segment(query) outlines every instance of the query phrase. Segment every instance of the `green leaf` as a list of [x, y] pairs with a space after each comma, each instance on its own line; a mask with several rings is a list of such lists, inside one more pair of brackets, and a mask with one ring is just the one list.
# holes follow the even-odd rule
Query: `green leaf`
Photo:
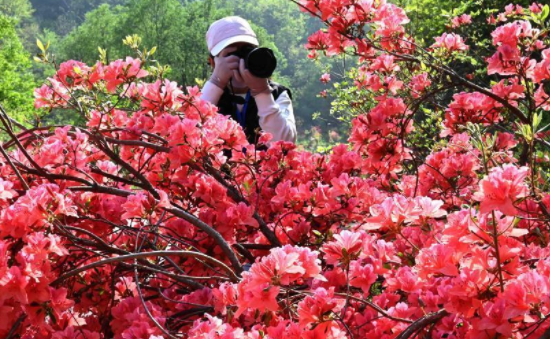
[[42, 42], [38, 39], [37, 40], [37, 45], [42, 52], [45, 53], [46, 50]]
[[542, 23], [548, 16], [550, 12], [550, 8], [548, 4], [544, 6], [540, 14], [541, 19]]

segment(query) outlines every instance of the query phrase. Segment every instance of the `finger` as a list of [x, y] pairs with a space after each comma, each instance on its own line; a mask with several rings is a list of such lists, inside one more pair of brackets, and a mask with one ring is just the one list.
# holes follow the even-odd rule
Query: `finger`
[[240, 60], [240, 58], [238, 56], [232, 55], [225, 58], [227, 59], [224, 59], [228, 62], [234, 62], [238, 63]]
[[227, 65], [228, 69], [233, 70], [238, 70], [239, 68], [239, 62], [231, 62], [233, 63], [228, 63]]
[[234, 70], [233, 73], [234, 79], [238, 81], [239, 82], [244, 83], [244, 80], [241, 75], [239, 71], [238, 70]]
[[241, 74], [241, 75], [245, 75], [246, 71], [247, 71], [245, 67], [245, 63], [244, 59], [241, 59], [239, 65], [239, 70]]
[[225, 47], [227, 48], [223, 49], [219, 55], [219, 56], [224, 57], [225, 57], [229, 54], [236, 51], [237, 49], [237, 47]]

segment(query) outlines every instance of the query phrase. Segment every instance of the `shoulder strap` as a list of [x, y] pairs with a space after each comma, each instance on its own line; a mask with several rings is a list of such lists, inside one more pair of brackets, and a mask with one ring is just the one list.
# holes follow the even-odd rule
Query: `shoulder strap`
[[292, 94], [290, 90], [286, 87], [278, 83], [271, 81], [269, 81], [269, 83], [273, 90], [272, 93], [273, 95], [275, 100], [277, 100], [280, 95], [285, 91], [287, 92], [291, 100], [292, 98]]

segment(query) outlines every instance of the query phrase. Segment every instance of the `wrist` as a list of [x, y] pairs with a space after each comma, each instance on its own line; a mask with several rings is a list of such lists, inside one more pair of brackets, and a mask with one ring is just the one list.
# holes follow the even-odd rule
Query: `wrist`
[[213, 73], [209, 79], [209, 83], [210, 82], [221, 89], [224, 89], [228, 82], [228, 79], [224, 79]]
[[266, 93], [264, 94], [270, 94], [272, 90], [272, 89], [267, 82], [266, 82], [265, 86], [261, 86], [253, 88], [250, 88], [251, 95], [254, 97], [260, 94]]

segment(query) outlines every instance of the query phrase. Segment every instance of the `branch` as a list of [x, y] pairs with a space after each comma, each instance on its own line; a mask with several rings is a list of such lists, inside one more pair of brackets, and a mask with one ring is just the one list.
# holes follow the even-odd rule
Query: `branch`
[[[204, 166], [208, 174], [212, 176], [220, 183], [226, 188], [229, 195], [235, 202], [242, 202], [249, 206], [250, 206], [249, 202], [245, 199], [241, 195], [234, 187], [225, 180], [219, 171], [214, 168], [210, 165], [205, 163]], [[257, 211], [254, 211], [253, 218], [258, 222], [261, 231], [271, 244], [277, 247], [281, 246], [281, 244], [275, 233], [268, 227], [266, 222], [260, 216]]]
[[155, 325], [158, 328], [166, 335], [170, 338], [173, 339], [177, 339], [179, 338], [172, 335], [154, 318], [149, 309], [144, 298], [140, 285], [138, 272], [137, 267], [134, 270], [134, 277], [136, 284], [136, 289], [137, 291], [143, 307], [147, 314], [150, 319]]
[[[164, 208], [164, 210], [189, 222], [201, 230], [214, 239], [214, 240], [220, 247], [231, 263], [237, 274], [240, 274], [243, 270], [242, 266], [235, 253], [219, 232], [195, 216], [172, 203], [175, 208]], [[105, 193], [125, 197], [135, 194], [133, 192], [116, 188], [99, 185], [92, 185], [90, 186], [76, 186], [68, 187], [69, 190], [76, 191], [81, 191], [101, 193]]]
[[135, 186], [139, 186], [140, 184], [141, 183], [135, 181], [123, 178], [103, 171], [96, 167], [91, 167], [90, 170], [93, 173], [98, 174], [105, 177], [117, 182], [123, 183], [127, 185]]
[[9, 165], [15, 173], [22, 185], [25, 191], [30, 189], [28, 188], [30, 188], [28, 184], [12, 161], [7, 153], [4, 149], [0, 143], [0, 152], [4, 157]]
[[122, 140], [114, 138], [106, 137], [105, 136], [105, 140], [111, 143], [116, 144], [134, 146], [142, 146], [140, 147], [148, 148], [161, 152], [169, 153], [171, 148], [169, 147], [161, 146], [153, 143], [137, 140]]
[[109, 258], [92, 263], [70, 271], [62, 275], [50, 284], [55, 285], [80, 273], [88, 270], [97, 267], [116, 262], [120, 262], [132, 259], [136, 259], [145, 258], [153, 256], [175, 256], [197, 258], [206, 261], [223, 269], [229, 276], [232, 282], [239, 282], [239, 277], [235, 274], [231, 268], [214, 258], [199, 252], [187, 251], [155, 251], [151, 252], [147, 252], [135, 253]]
[[9, 121], [9, 117], [4, 109], [1, 104], [0, 107], [0, 120], [6, 129], [6, 130], [11, 138], [16, 144], [23, 154], [36, 170], [44, 174], [45, 172], [34, 160], [28, 153], [19, 140], [15, 135], [12, 130], [5, 118]]
[[372, 308], [387, 318], [394, 321], [409, 323], [414, 324], [412, 320], [397, 317], [393, 317], [380, 307], [372, 302], [354, 296], [347, 293], [334, 293], [334, 295], [336, 295], [348, 298], [358, 302], [364, 303], [366, 305]]
[[243, 269], [241, 264], [235, 253], [230, 246], [221, 235], [220, 233], [210, 226], [191, 214], [179, 208], [165, 208], [166, 211], [171, 213], [191, 223], [206, 233], [216, 241], [228, 258], [236, 272], [238, 274], [242, 273]]
[[441, 319], [450, 314], [445, 310], [440, 310], [433, 313], [428, 314], [412, 323], [412, 324], [397, 336], [396, 339], [406, 339], [410, 338], [413, 334], [431, 324], [435, 323]]
[[13, 325], [10, 330], [10, 331], [6, 337], [6, 339], [11, 339], [15, 334], [17, 330], [21, 324], [25, 319], [27, 315], [23, 313], [24, 314], [21, 314], [17, 320]]
[[125, 161], [123, 160], [106, 145], [105, 146], [99, 138], [100, 137], [104, 139], [104, 137], [100, 135], [99, 136], [86, 131], [89, 136], [96, 141], [95, 143], [97, 147], [113, 160], [116, 163], [120, 165], [130, 173], [141, 182], [140, 186], [148, 191], [157, 199], [161, 198], [158, 193], [152, 185], [145, 177], [145, 176]]
[[[124, 255], [131, 254], [130, 252], [122, 250], [118, 248], [112, 247], [99, 237], [93, 233], [84, 229], [55, 223], [56, 226], [62, 230], [71, 241], [82, 243], [88, 246], [93, 246], [110, 254], [115, 254]], [[197, 289], [201, 289], [205, 286], [195, 281], [194, 279], [202, 279], [202, 277], [195, 277], [186, 275], [180, 268], [180, 273], [183, 273], [183, 275], [174, 274], [161, 269], [164, 267], [157, 265], [155, 265], [144, 259], [137, 260], [144, 265], [133, 265], [142, 269], [161, 274], [171, 277], [180, 282]], [[71, 230], [83, 233], [91, 237], [97, 241], [97, 243], [90, 240], [75, 236], [66, 230]], [[121, 263], [121, 264], [132, 267], [132, 265]]]
[[542, 335], [542, 336], [538, 338], [540, 339], [550, 339], [550, 328], [548, 328]]
[[[505, 99], [497, 95], [490, 90], [480, 86], [472, 82], [461, 76], [454, 71], [446, 68], [437, 66], [429, 62], [424, 62], [425, 65], [429, 66], [454, 78], [466, 87], [472, 89], [481, 93], [489, 97], [498, 102], [508, 109], [523, 123], [528, 124], [530, 123], [530, 119], [524, 115], [522, 111], [518, 108], [512, 105]], [[416, 58], [411, 57], [409, 60], [418, 63], [422, 62]], [[397, 55], [400, 57], [406, 57], [403, 55]]]

